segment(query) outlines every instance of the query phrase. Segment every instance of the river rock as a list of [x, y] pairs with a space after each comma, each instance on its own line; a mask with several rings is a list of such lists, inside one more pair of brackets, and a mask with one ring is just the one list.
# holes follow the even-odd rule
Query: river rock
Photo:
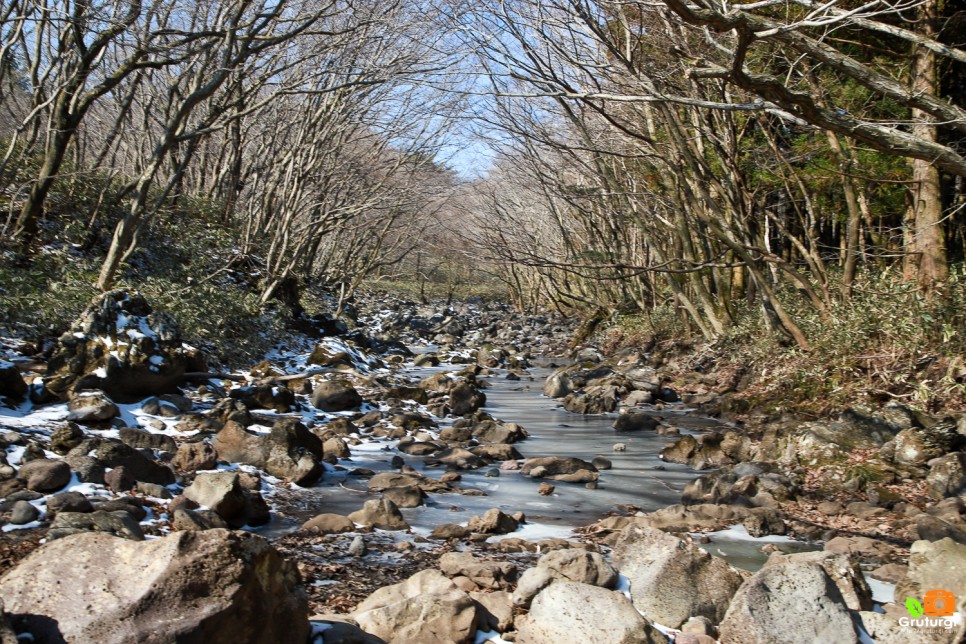
[[9, 522], [14, 525], [22, 525], [33, 522], [38, 519], [40, 512], [36, 507], [27, 501], [23, 500], [17, 500], [13, 505], [10, 511]]
[[61, 455], [65, 455], [82, 442], [86, 436], [80, 426], [73, 422], [68, 422], [58, 427], [51, 435], [50, 449], [56, 453]]
[[175, 473], [168, 467], [146, 457], [139, 451], [119, 441], [109, 440], [103, 440], [98, 445], [94, 455], [104, 466], [115, 469], [123, 467], [125, 472], [135, 480], [164, 485], [175, 483]]
[[184, 443], [178, 447], [174, 457], [171, 462], [174, 467], [180, 471], [185, 472], [193, 472], [201, 470], [209, 470], [214, 469], [217, 465], [217, 453], [213, 447], [207, 442], [194, 442], [190, 443]]
[[48, 540], [53, 540], [84, 532], [101, 532], [136, 541], [144, 540], [144, 535], [137, 521], [128, 512], [99, 510], [94, 512], [59, 512], [52, 522], [47, 536]]
[[572, 392], [572, 384], [569, 376], [564, 367], [550, 375], [545, 382], [543, 389], [543, 394], [549, 398], [561, 398]]
[[719, 628], [721, 644], [744, 644], [748, 642], [763, 644], [812, 644], [819, 642], [855, 643], [859, 641], [847, 606], [836, 584], [819, 563], [793, 560], [783, 564], [763, 568], [753, 576], [737, 591]]
[[47, 511], [50, 516], [53, 516], [60, 512], [90, 512], [94, 509], [90, 501], [84, 494], [74, 491], [70, 491], [51, 495], [47, 500]]
[[593, 464], [576, 458], [566, 457], [541, 457], [527, 459], [521, 468], [522, 473], [537, 478], [545, 478], [562, 482], [585, 483], [598, 480], [599, 476], [597, 469]]
[[97, 642], [101, 644], [180, 642], [195, 643], [222, 641], [265, 643], [306, 641], [309, 634], [307, 601], [296, 566], [282, 558], [266, 541], [256, 536], [219, 530], [199, 532], [178, 532], [163, 538], [139, 543], [92, 532], [59, 539], [40, 547], [0, 580], [0, 591], [12, 620], [20, 632], [30, 631], [38, 641]]
[[173, 511], [172, 526], [175, 531], [199, 531], [215, 529], [228, 529], [229, 525], [220, 515], [210, 510], [197, 510], [185, 508], [179, 508]]
[[[952, 539], [947, 538], [934, 542], [920, 540], [913, 543], [911, 547], [907, 574], [896, 586], [894, 593], [896, 599], [901, 602], [910, 597], [921, 601], [927, 591], [939, 589], [946, 590], [954, 594], [957, 600], [956, 609], [961, 614], [966, 613], [966, 544], [956, 543]], [[956, 642], [961, 641], [966, 632], [966, 625], [959, 625], [951, 641]]]
[[966, 452], [955, 452], [935, 459], [929, 462], [930, 469], [926, 479], [930, 495], [938, 501], [948, 497], [957, 496], [966, 500]]
[[216, 513], [224, 519], [238, 527], [245, 524], [245, 517], [246, 501], [244, 492], [240, 486], [238, 472], [205, 472], [197, 475], [192, 484], [184, 490], [184, 497], [208, 508]]
[[119, 430], [119, 436], [122, 442], [131, 447], [138, 449], [149, 449], [168, 452], [174, 454], [177, 450], [177, 445], [172, 437], [164, 434], [154, 433], [134, 428], [123, 428]]
[[517, 578], [517, 566], [510, 562], [486, 561], [478, 559], [470, 552], [451, 552], [442, 555], [439, 560], [439, 567], [442, 572], [451, 579], [458, 576], [465, 577], [479, 587], [496, 590], [505, 589]]
[[722, 559], [714, 557], [695, 545], [653, 528], [631, 524], [622, 532], [614, 551], [615, 566], [630, 580], [632, 599], [636, 607], [650, 620], [674, 628], [679, 627], [692, 616], [702, 615], [717, 623], [722, 619], [734, 594], [742, 584], [745, 576]]
[[26, 481], [26, 485], [29, 490], [46, 493], [54, 492], [66, 486], [71, 481], [71, 469], [65, 461], [42, 458], [32, 460], [22, 465], [16, 476]]
[[487, 420], [475, 425], [472, 429], [472, 434], [476, 439], [482, 443], [509, 444], [515, 443], [525, 439], [529, 436], [522, 426], [515, 423], [502, 424], [494, 421]]
[[269, 434], [255, 434], [233, 421], [226, 422], [224, 428], [213, 438], [213, 447], [221, 460], [251, 464], [277, 477], [286, 479], [299, 485], [315, 482], [324, 470], [321, 460], [324, 452], [321, 440], [298, 422], [284, 418], [274, 424]]
[[585, 415], [609, 413], [617, 408], [619, 393], [615, 387], [601, 386], [592, 386], [583, 391], [570, 393], [563, 400], [563, 406], [568, 411]]
[[355, 524], [346, 516], [330, 513], [324, 513], [318, 515], [307, 521], [302, 526], [302, 530], [324, 534], [334, 534], [355, 531]]
[[552, 584], [537, 595], [525, 620], [519, 630], [516, 641], [531, 644], [559, 644], [563, 642], [606, 642], [616, 644], [665, 644], [668, 640], [647, 621], [621, 593], [590, 585], [564, 581], [560, 581]]
[[402, 583], [378, 589], [356, 607], [353, 617], [362, 629], [371, 634], [390, 642], [418, 642], [422, 644], [468, 644], [474, 641], [479, 619], [477, 604], [440, 571], [429, 569], [417, 573]]
[[484, 534], [507, 534], [516, 531], [519, 526], [519, 522], [515, 519], [496, 508], [492, 508], [486, 511], [482, 516], [474, 516], [469, 519], [467, 527], [470, 532]]
[[465, 378], [456, 382], [449, 391], [449, 405], [454, 416], [461, 416], [473, 413], [482, 407], [486, 401], [486, 396], [477, 386], [475, 382]]
[[73, 394], [68, 403], [68, 420], [80, 423], [95, 423], [109, 420], [118, 416], [120, 411], [116, 404], [106, 396], [105, 392], [97, 391], [82, 391]]
[[349, 519], [355, 523], [368, 527], [372, 527], [385, 530], [406, 530], [410, 528], [395, 503], [388, 499], [384, 498], [376, 500], [367, 500], [362, 509], [348, 515]]
[[814, 551], [790, 554], [773, 553], [762, 567], [807, 563], [819, 564], [836, 585], [847, 607], [852, 610], [872, 610], [873, 605], [872, 594], [868, 583], [856, 559], [849, 555], [835, 553], [827, 551]]
[[962, 439], [956, 431], [955, 425], [951, 423], [938, 423], [930, 428], [915, 428], [905, 429], [898, 433], [894, 440], [893, 458], [895, 462], [903, 465], [922, 466], [932, 459], [940, 457], [951, 451]]
[[385, 489], [382, 493], [383, 498], [390, 500], [400, 508], [411, 508], [418, 507], [424, 504], [425, 495], [419, 487], [415, 486], [403, 486], [401, 487], [393, 487]]
[[350, 410], [358, 408], [363, 402], [362, 397], [347, 380], [334, 380], [319, 383], [313, 391], [311, 399], [313, 406], [327, 412], [337, 412]]
[[613, 428], [619, 432], [624, 432], [650, 430], [655, 430], [659, 422], [654, 416], [644, 413], [626, 411], [622, 410], [613, 424]]
[[168, 314], [153, 311], [141, 294], [113, 291], [97, 296], [59, 340], [56, 350], [48, 363], [47, 374], [44, 379], [44, 389], [58, 398], [67, 399], [70, 390], [101, 389], [112, 399], [124, 402], [133, 402], [148, 396], [175, 391], [190, 363], [204, 361], [198, 352], [183, 348], [178, 323]]

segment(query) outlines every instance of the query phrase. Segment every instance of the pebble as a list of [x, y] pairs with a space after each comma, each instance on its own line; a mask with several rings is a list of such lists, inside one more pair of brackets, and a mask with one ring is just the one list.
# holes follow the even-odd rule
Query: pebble
[[348, 549], [348, 555], [355, 557], [363, 557], [368, 553], [368, 549], [364, 539], [361, 535], [357, 535], [353, 540]]

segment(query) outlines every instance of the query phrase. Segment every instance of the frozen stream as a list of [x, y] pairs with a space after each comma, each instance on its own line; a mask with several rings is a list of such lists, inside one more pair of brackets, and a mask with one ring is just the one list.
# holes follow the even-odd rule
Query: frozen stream
[[[697, 474], [685, 466], [662, 462], [657, 455], [677, 437], [661, 436], [652, 431], [618, 432], [611, 427], [617, 413], [586, 416], [565, 411], [557, 401], [542, 396], [542, 384], [553, 369], [542, 366], [530, 369], [530, 377], [517, 381], [507, 380], [503, 369], [484, 379], [488, 384], [485, 411], [502, 421], [520, 423], [531, 437], [514, 445], [525, 458], [545, 456], [571, 456], [589, 461], [599, 455], [611, 460], [613, 468], [601, 472], [596, 490], [578, 484], [556, 483], [552, 496], [540, 496], [537, 491], [540, 482], [515, 471], [500, 471], [498, 477], [485, 476], [494, 467], [462, 472], [461, 487], [485, 491], [486, 497], [454, 494], [430, 494], [424, 506], [401, 510], [416, 534], [428, 535], [437, 524], [465, 522], [495, 506], [510, 514], [522, 511], [529, 522], [510, 536], [533, 540], [551, 537], [569, 537], [573, 528], [586, 525], [612, 512], [631, 506], [647, 513], [679, 502], [681, 491]], [[352, 447], [352, 459], [340, 463], [347, 471], [331, 472], [317, 485], [297, 492], [294, 516], [280, 519], [257, 531], [272, 534], [289, 532], [306, 519], [323, 512], [346, 514], [360, 508], [366, 499], [378, 497], [366, 491], [367, 479], [351, 475], [353, 469], [364, 468], [379, 472], [390, 471], [390, 460], [397, 455], [426, 476], [438, 478], [445, 470], [424, 465], [427, 458], [400, 454], [395, 448], [395, 440], [377, 439]], [[712, 536], [712, 542], [705, 547], [714, 554], [726, 557], [733, 565], [756, 570], [765, 559], [759, 550], [765, 541], [780, 542], [784, 551], [806, 549], [810, 546], [781, 537], [754, 540], [739, 526]], [[681, 404], [650, 412], [683, 433], [700, 433], [724, 426], [716, 420], [690, 414]], [[459, 370], [460, 365], [444, 365], [433, 368], [412, 368], [406, 373], [417, 379], [439, 371]], [[612, 449], [617, 442], [626, 444], [626, 451], [616, 452]]]
[[[614, 468], [602, 472], [597, 489], [588, 489], [578, 484], [557, 483], [553, 496], [543, 497], [536, 492], [539, 482], [514, 471], [501, 471], [499, 477], [485, 476], [492, 467], [462, 472], [462, 487], [483, 490], [488, 496], [470, 496], [455, 494], [433, 494], [424, 507], [402, 510], [417, 532], [427, 533], [440, 523], [460, 523], [495, 506], [509, 513], [523, 511], [530, 521], [567, 530], [590, 522], [621, 506], [631, 506], [650, 511], [678, 502], [683, 487], [696, 475], [685, 466], [663, 463], [657, 454], [675, 438], [659, 436], [653, 432], [616, 432], [611, 426], [617, 414], [585, 415], [568, 413], [557, 402], [541, 395], [542, 384], [552, 369], [539, 367], [531, 370], [532, 380], [509, 381], [501, 369], [488, 378], [487, 403], [484, 410], [502, 421], [520, 423], [531, 437], [514, 445], [524, 457], [553, 456], [573, 456], [589, 461], [599, 454], [612, 461]], [[365, 480], [343, 473], [329, 473], [323, 482], [302, 492], [311, 515], [320, 512], [348, 512], [359, 508], [364, 500]], [[390, 471], [389, 460], [397, 453], [392, 440], [376, 440], [352, 447], [352, 460], [342, 462], [343, 467]], [[683, 432], [701, 432], [720, 425], [716, 421], [668, 409], [653, 412]], [[443, 473], [443, 469], [424, 466], [424, 458], [401, 454], [407, 464], [436, 479]], [[436, 371], [460, 368], [452, 364], [435, 368], [410, 370], [410, 375], [423, 377]], [[626, 451], [616, 453], [612, 447], [619, 442], [626, 444]], [[347, 491], [345, 487], [356, 489], [358, 493]]]

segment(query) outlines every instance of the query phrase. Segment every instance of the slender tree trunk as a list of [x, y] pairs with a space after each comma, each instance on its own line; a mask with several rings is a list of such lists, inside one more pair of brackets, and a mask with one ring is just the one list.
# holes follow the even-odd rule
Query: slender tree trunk
[[[932, 295], [948, 279], [948, 270], [945, 240], [941, 223], [943, 214], [940, 175], [938, 169], [928, 161], [912, 158], [912, 201], [906, 217], [906, 228], [904, 236], [906, 257], [904, 271], [906, 279], [916, 281], [925, 294]], [[937, 93], [937, 66], [935, 53], [923, 47], [919, 47], [916, 52], [912, 70], [911, 87], [913, 93]], [[932, 142], [937, 140], [936, 128], [931, 117], [920, 110], [912, 109], [912, 134]], [[937, 0], [928, 0], [920, 9], [920, 32], [931, 39], [936, 34]]]

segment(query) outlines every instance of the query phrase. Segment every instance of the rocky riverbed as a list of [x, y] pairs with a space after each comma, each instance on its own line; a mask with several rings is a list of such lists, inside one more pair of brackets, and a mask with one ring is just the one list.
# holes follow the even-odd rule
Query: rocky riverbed
[[[521, 317], [502, 305], [464, 304], [436, 307], [385, 301], [347, 312], [344, 321], [323, 315], [300, 320], [264, 361], [242, 372], [219, 369], [181, 339], [177, 322], [135, 294], [116, 292], [99, 296], [60, 339], [42, 352], [17, 338], [4, 338], [0, 366], [0, 598], [0, 640], [131, 642], [136, 641], [517, 642], [954, 642], [962, 638], [966, 596], [966, 452], [966, 421], [931, 417], [900, 407], [845, 410], [834, 420], [762, 419], [732, 414], [729, 402], [741, 390], [738, 373], [708, 368], [668, 348], [628, 349], [609, 357], [590, 346], [570, 351], [571, 322], [554, 317]], [[524, 392], [543, 406], [529, 411], [505, 403], [509, 391]], [[933, 615], [911, 621], [905, 598], [926, 601]], [[568, 439], [586, 418], [590, 442]], [[553, 412], [576, 420], [542, 425]]]

